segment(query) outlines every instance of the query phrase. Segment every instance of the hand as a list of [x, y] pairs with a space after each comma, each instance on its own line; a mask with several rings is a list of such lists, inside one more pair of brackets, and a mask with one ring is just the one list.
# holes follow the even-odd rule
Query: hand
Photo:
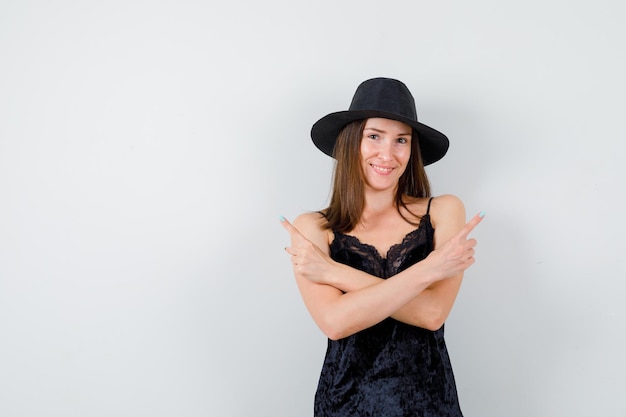
[[457, 276], [471, 266], [474, 262], [474, 248], [477, 242], [476, 239], [468, 239], [469, 234], [483, 219], [484, 213], [480, 213], [472, 218], [461, 230], [460, 232], [440, 247], [435, 250], [428, 256], [435, 264], [436, 271], [435, 275], [437, 280], [451, 278]]
[[300, 275], [313, 282], [321, 284], [330, 284], [331, 272], [334, 261], [316, 245], [311, 241], [302, 235], [299, 230], [283, 217], [281, 217], [281, 225], [289, 232], [291, 239], [291, 247], [286, 247], [285, 251], [290, 254], [293, 268], [295, 274]]

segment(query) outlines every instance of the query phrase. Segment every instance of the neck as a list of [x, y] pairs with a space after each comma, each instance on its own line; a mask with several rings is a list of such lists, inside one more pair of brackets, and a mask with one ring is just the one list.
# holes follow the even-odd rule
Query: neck
[[374, 214], [389, 211], [387, 210], [394, 209], [395, 211], [395, 192], [396, 191], [392, 190], [379, 191], [381, 192], [370, 191], [365, 193], [365, 204], [363, 214], [366, 218], [368, 214]]

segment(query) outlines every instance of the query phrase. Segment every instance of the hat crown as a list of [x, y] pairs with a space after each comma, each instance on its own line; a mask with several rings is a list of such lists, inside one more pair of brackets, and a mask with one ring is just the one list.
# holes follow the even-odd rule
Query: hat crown
[[371, 110], [398, 115], [411, 120], [417, 121], [417, 115], [414, 98], [405, 84], [398, 80], [386, 78], [376, 78], [367, 80], [360, 84], [355, 93], [349, 108], [350, 111], [359, 110]]

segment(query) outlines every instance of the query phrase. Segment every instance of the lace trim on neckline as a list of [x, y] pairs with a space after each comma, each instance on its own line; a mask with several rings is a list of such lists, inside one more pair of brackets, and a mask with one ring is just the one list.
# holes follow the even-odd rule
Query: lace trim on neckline
[[[402, 250], [402, 247], [415, 238], [424, 227], [425, 220], [429, 220], [429, 214], [426, 214], [421, 217], [420, 222], [417, 228], [407, 233], [399, 243], [392, 244], [388, 249], [385, 256], [381, 255], [381, 254], [376, 247], [370, 244], [362, 242], [358, 237], [333, 230], [336, 239], [338, 235], [341, 236], [348, 240], [355, 246], [363, 248], [374, 254], [381, 261], [386, 262], [388, 259], [393, 258], [394, 253]], [[331, 244], [335, 242], [334, 239]]]

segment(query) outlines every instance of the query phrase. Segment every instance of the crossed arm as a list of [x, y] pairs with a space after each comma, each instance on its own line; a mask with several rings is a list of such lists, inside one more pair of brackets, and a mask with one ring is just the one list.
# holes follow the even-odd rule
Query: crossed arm
[[405, 323], [433, 330], [439, 329], [448, 316], [460, 287], [463, 273], [474, 261], [473, 254], [476, 241], [467, 237], [473, 228], [483, 219], [477, 215], [465, 225], [465, 213], [461, 201], [452, 196], [443, 196], [434, 200], [431, 217], [435, 226], [435, 247], [433, 252], [424, 260], [389, 278], [384, 280], [330, 259], [327, 231], [323, 229], [323, 219], [318, 213], [307, 213], [298, 217], [292, 226], [286, 219], [281, 222], [290, 234], [292, 245], [286, 249], [291, 255], [296, 280], [304, 302], [315, 322], [330, 339], [340, 339], [372, 326], [388, 317], [392, 317]]

